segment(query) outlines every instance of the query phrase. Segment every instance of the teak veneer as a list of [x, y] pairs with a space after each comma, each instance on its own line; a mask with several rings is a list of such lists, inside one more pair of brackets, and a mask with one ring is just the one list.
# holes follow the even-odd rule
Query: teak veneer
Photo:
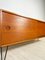
[[36, 38], [43, 37], [45, 37], [45, 22], [39, 21], [35, 19], [30, 18], [18, 15], [19, 14], [15, 14], [1, 9], [0, 12], [0, 47], [7, 46], [19, 43], [27, 41], [32, 40]]

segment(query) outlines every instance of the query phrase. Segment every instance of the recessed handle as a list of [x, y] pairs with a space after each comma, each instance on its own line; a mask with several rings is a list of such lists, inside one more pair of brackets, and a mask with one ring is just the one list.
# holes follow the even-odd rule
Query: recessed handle
[[11, 28], [12, 27], [8, 25], [4, 28], [6, 28], [6, 30], [10, 30]]

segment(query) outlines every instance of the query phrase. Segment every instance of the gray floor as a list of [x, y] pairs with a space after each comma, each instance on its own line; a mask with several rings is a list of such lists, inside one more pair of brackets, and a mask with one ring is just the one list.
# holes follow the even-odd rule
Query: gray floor
[[[20, 44], [13, 46], [9, 47], [9, 49], [7, 55], [6, 60], [45, 60], [45, 36], [44, 38], [40, 38], [40, 40], [38, 41], [32, 42], [28, 42]], [[5, 48], [3, 48], [3, 58], [5, 53]]]

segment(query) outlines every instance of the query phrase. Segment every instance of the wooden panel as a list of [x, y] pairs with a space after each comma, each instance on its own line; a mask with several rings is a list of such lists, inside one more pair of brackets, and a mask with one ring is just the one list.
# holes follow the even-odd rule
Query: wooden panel
[[43, 37], [45, 36], [45, 23], [38, 22], [38, 32], [39, 38], [40, 36]]
[[[45, 27], [45, 23], [43, 23], [34, 19], [31, 19], [31, 18], [25, 18], [25, 17], [21, 17], [21, 16], [15, 14], [7, 13], [7, 12], [3, 11], [3, 20], [2, 20], [2, 46], [12, 45], [13, 44], [21, 43], [21, 42], [28, 41], [30, 39], [31, 40], [32, 39], [38, 38], [39, 36], [42, 36], [45, 35], [45, 32], [44, 31], [45, 31], [45, 28], [44, 28]], [[43, 26], [44, 26], [44, 27]]]

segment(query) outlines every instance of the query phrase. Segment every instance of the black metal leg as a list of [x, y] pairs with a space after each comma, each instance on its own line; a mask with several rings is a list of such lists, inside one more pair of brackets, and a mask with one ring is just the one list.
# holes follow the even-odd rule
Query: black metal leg
[[6, 58], [8, 50], [8, 46], [7, 46], [4, 58], [4, 60], [6, 60]]
[[1, 48], [1, 60], [2, 60], [2, 46]]
[[[6, 60], [6, 58], [8, 50], [8, 46], [7, 45], [6, 51], [4, 56], [4, 60]], [[3, 60], [2, 53], [2, 46], [1, 49], [1, 60]]]

